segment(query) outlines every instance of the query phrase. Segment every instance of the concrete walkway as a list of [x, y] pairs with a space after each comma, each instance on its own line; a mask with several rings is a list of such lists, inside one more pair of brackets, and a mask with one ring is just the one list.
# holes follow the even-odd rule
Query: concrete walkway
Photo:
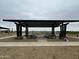
[[11, 46], [79, 46], [79, 42], [0, 42], [0, 47], [5, 47], [8, 46], [6, 47]]
[[1, 39], [5, 39], [15, 37], [17, 36], [15, 35], [11, 36], [5, 37], [0, 38]]
[[[9, 38], [16, 37], [16, 35], [11, 35], [13, 36], [9, 36], [0, 38], [1, 39], [5, 39]], [[25, 35], [24, 32], [23, 35]]]

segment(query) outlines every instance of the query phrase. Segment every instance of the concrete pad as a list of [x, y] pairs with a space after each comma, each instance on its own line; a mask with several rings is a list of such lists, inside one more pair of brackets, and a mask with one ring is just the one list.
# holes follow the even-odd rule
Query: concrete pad
[[5, 37], [0, 38], [1, 39], [5, 39], [13, 37], [16, 37], [16, 35], [11, 36]]
[[3, 46], [79, 46], [79, 42], [0, 42], [0, 47]]

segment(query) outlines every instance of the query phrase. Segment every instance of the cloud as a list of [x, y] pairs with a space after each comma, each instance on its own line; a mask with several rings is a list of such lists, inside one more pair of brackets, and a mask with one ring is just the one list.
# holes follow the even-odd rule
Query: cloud
[[[60, 17], [64, 19], [66, 19], [62, 17], [64, 16], [65, 17], [70, 17], [71, 15], [71, 19], [76, 18], [78, 18], [77, 14], [79, 14], [79, 12], [75, 10], [77, 10], [78, 9], [79, 5], [78, 3], [79, 1], [78, 0], [72, 1], [74, 0], [5, 0], [7, 1], [3, 0], [0, 0], [0, 15], [1, 17], [5, 17], [9, 18], [7, 17], [19, 18], [34, 19], [60, 19]], [[74, 10], [73, 11], [74, 8], [76, 9]], [[74, 14], [75, 12], [75, 15], [72, 14]], [[76, 8], [74, 7], [78, 7]], [[72, 10], [72, 13], [71, 12]]]
[[[65, 20], [66, 19], [79, 19], [79, 7], [78, 9], [79, 5], [79, 0], [0, 0], [0, 17], [1, 19], [6, 18], [21, 19], [38, 19], [36, 20], [40, 19], [44, 19], [49, 20], [50, 19], [52, 20], [55, 19], [53, 20], [58, 19], [60, 20], [61, 19]], [[0, 23], [4, 23], [2, 22], [0, 22]], [[7, 23], [10, 24], [12, 23]], [[12, 25], [13, 27], [13, 24]]]

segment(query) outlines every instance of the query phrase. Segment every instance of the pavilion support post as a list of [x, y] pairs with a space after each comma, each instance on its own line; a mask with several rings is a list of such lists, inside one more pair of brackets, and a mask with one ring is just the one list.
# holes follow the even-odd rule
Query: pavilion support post
[[62, 22], [62, 25], [60, 27], [60, 32], [59, 39], [64, 39], [66, 36], [66, 32], [67, 24], [63, 24]]
[[22, 36], [22, 26], [21, 25], [19, 26], [20, 36]]
[[51, 32], [52, 36], [55, 36], [54, 26], [52, 26], [52, 34]]
[[20, 35], [19, 34], [19, 24], [16, 24], [16, 29], [17, 39]]
[[66, 36], [66, 32], [67, 24], [64, 24], [63, 29], [63, 36], [65, 39]]
[[26, 25], [26, 29], [25, 32], [27, 38], [28, 36], [28, 27]]
[[23, 39], [22, 32], [22, 25], [20, 24], [19, 28], [20, 34], [20, 38]]
[[61, 26], [60, 24], [60, 30], [59, 39], [63, 39], [63, 22]]
[[22, 34], [22, 28], [21, 24], [16, 24], [16, 29], [17, 39], [23, 39]]

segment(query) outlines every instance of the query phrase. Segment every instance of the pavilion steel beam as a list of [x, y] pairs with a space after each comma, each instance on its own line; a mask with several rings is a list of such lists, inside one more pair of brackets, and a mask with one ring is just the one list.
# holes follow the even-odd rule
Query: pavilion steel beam
[[8, 29], [10, 28], [0, 27], [0, 29]]
[[7, 21], [14, 22], [79, 22], [79, 20], [28, 20], [16, 19], [3, 19], [3, 21]]

